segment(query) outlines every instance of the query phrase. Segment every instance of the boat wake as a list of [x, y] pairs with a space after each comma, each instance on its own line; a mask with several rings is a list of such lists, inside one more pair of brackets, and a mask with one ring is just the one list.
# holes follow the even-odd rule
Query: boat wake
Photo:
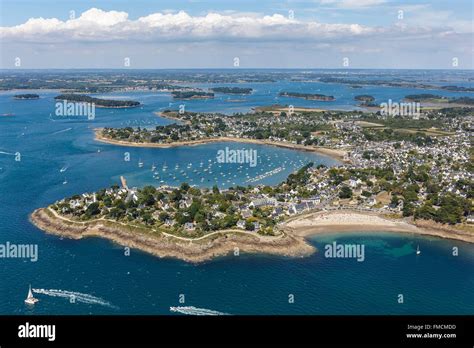
[[51, 133], [50, 135], [53, 135], [58, 134], [72, 130], [72, 128], [69, 128], [65, 129]]
[[11, 153], [3, 151], [0, 151], [0, 154], [10, 155], [14, 156], [15, 154], [16, 153]]
[[93, 295], [70, 291], [53, 289], [32, 289], [35, 294], [41, 294], [53, 297], [67, 298], [72, 302], [79, 302], [87, 304], [99, 305], [107, 307], [114, 309], [119, 309], [109, 302], [105, 300], [98, 297], [93, 296]]
[[229, 314], [216, 311], [208, 309], [193, 307], [195, 306], [182, 306], [180, 307], [170, 307], [170, 311], [172, 312], [179, 313], [187, 315], [206, 316], [214, 316], [225, 315], [229, 315]]

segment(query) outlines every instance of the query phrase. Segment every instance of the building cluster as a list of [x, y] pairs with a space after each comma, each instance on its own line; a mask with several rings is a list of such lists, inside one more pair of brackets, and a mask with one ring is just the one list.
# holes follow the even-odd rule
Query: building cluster
[[[293, 141], [296, 134], [305, 138], [305, 133], [311, 129], [309, 139], [316, 139], [333, 147], [347, 150], [347, 163], [331, 168], [320, 166], [305, 168], [306, 176], [295, 184], [288, 180], [276, 186], [233, 187], [225, 190], [190, 187], [185, 183], [180, 188], [164, 186], [159, 188], [147, 187], [141, 189], [116, 186], [96, 193], [77, 196], [59, 201], [53, 206], [58, 212], [86, 220], [100, 217], [123, 221], [134, 221], [168, 233], [191, 235], [205, 234], [211, 231], [236, 228], [266, 234], [278, 233], [277, 225], [289, 217], [311, 211], [349, 208], [359, 210], [381, 212], [410, 216], [414, 211], [427, 205], [435, 212], [440, 209], [440, 197], [450, 195], [472, 203], [474, 175], [472, 170], [471, 129], [472, 120], [468, 117], [445, 123], [450, 135], [431, 136], [430, 142], [419, 142], [412, 140], [368, 139], [358, 118], [352, 119], [326, 120], [316, 117], [291, 115], [281, 116], [236, 115], [232, 117], [218, 116], [211, 114], [187, 114], [179, 116], [183, 124], [158, 127], [154, 130], [125, 128], [121, 129], [104, 129], [106, 136], [147, 141], [154, 139], [158, 142], [199, 139], [206, 137], [230, 136], [242, 138], [255, 137], [258, 130], [270, 131], [271, 135], [264, 138], [282, 142]], [[469, 207], [463, 214], [465, 223], [473, 220]]]

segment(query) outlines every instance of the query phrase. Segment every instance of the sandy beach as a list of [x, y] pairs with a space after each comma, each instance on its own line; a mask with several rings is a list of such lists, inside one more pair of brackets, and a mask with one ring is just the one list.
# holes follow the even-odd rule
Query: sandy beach
[[322, 233], [341, 232], [396, 232], [432, 236], [449, 239], [460, 240], [465, 242], [474, 243], [474, 231], [457, 229], [452, 226], [439, 224], [431, 221], [419, 220], [415, 222], [409, 220], [399, 219], [391, 219], [376, 214], [364, 213], [353, 211], [331, 211], [329, 212], [315, 212], [302, 215], [288, 220], [283, 226], [283, 230], [295, 236], [305, 237]]

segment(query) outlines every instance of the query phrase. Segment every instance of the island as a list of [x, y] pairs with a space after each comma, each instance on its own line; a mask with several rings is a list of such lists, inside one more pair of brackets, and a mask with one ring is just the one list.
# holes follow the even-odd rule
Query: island
[[280, 91], [279, 96], [283, 97], [287, 97], [302, 98], [307, 100], [328, 101], [333, 101], [335, 100], [334, 96], [330, 96], [319, 94], [302, 93], [296, 92], [281, 92]]
[[81, 103], [89, 103], [93, 104], [97, 107], [106, 108], [131, 108], [139, 106], [140, 102], [128, 100], [123, 100], [103, 99], [92, 97], [86, 95], [78, 94], [60, 94], [53, 99], [58, 100], [62, 100], [70, 102]]
[[354, 97], [354, 99], [361, 102], [361, 106], [376, 106], [376, 104], [374, 104], [375, 99], [376, 98], [370, 95], [358, 95]]
[[19, 100], [30, 100], [39, 99], [39, 95], [37, 94], [17, 94], [19, 95], [14, 95], [13, 98]]
[[253, 90], [252, 88], [232, 87], [215, 87], [211, 89], [211, 90], [216, 93], [232, 94], [245, 95], [251, 94]]
[[173, 91], [172, 94], [173, 98], [178, 99], [185, 99], [183, 100], [190, 99], [213, 99], [214, 97], [214, 93], [201, 91]]

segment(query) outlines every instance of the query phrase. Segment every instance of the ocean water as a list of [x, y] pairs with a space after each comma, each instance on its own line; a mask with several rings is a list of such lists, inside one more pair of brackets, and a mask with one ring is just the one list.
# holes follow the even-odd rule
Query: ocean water
[[[294, 170], [311, 161], [316, 164], [337, 165], [337, 160], [310, 153], [259, 145], [224, 143], [168, 149], [152, 149], [114, 146], [93, 141], [93, 128], [107, 126], [150, 126], [170, 123], [152, 113], [177, 105], [166, 93], [114, 93], [114, 97], [135, 99], [144, 103], [143, 108], [124, 110], [96, 109], [96, 118], [93, 122], [82, 118], [57, 119], [54, 115], [54, 91], [39, 91], [41, 100], [17, 101], [12, 99], [13, 92], [0, 92], [0, 114], [14, 114], [0, 117], [0, 242], [38, 244], [39, 258], [37, 262], [18, 259], [0, 259], [0, 314], [175, 314], [179, 313], [274, 314], [472, 314], [474, 310], [474, 247], [466, 243], [394, 233], [358, 233], [323, 235], [311, 238], [309, 242], [322, 251], [305, 258], [290, 258], [262, 255], [226, 256], [198, 265], [171, 259], [160, 259], [135, 250], [127, 257], [122, 247], [104, 240], [93, 238], [77, 241], [63, 239], [45, 234], [30, 223], [27, 218], [33, 210], [73, 194], [93, 191], [117, 183], [120, 175], [124, 175], [132, 186], [168, 184], [175, 185], [182, 181], [201, 186], [229, 187], [235, 184], [249, 184], [248, 180], [263, 174], [263, 179], [254, 183], [276, 184]], [[224, 96], [212, 101], [186, 101], [186, 109], [193, 111], [219, 111], [229, 113], [247, 111], [253, 106], [272, 104], [278, 91], [287, 89], [335, 94], [341, 108], [356, 108], [344, 85], [282, 82], [250, 85], [257, 91], [250, 96], [230, 97], [245, 99], [241, 102], [228, 102]], [[227, 146], [234, 149], [249, 148], [257, 150], [259, 161], [257, 167], [215, 163], [217, 151]], [[324, 256], [324, 246], [334, 240], [340, 243], [365, 244], [365, 262], [358, 262], [353, 259], [329, 259]], [[421, 92], [377, 87], [351, 90], [355, 94], [369, 93], [382, 98]], [[41, 301], [33, 308], [26, 307], [23, 302], [30, 282]], [[321, 103], [298, 100], [293, 104], [319, 107]], [[170, 306], [192, 307], [176, 312], [170, 312]], [[459, 256], [452, 256], [453, 246], [459, 247]], [[404, 294], [404, 304], [397, 303], [398, 294]], [[177, 302], [181, 293], [185, 296], [185, 304]], [[124, 161], [125, 152], [130, 152], [131, 161]], [[423, 252], [418, 256], [414, 253], [418, 244]], [[145, 163], [144, 168], [137, 168], [139, 159]], [[295, 298], [294, 304], [287, 301], [291, 293]], [[15, 153], [21, 153], [21, 161], [15, 161]], [[154, 163], [158, 176], [150, 169]], [[275, 168], [280, 168], [278, 173], [271, 175]], [[203, 171], [208, 167], [213, 173]]]

